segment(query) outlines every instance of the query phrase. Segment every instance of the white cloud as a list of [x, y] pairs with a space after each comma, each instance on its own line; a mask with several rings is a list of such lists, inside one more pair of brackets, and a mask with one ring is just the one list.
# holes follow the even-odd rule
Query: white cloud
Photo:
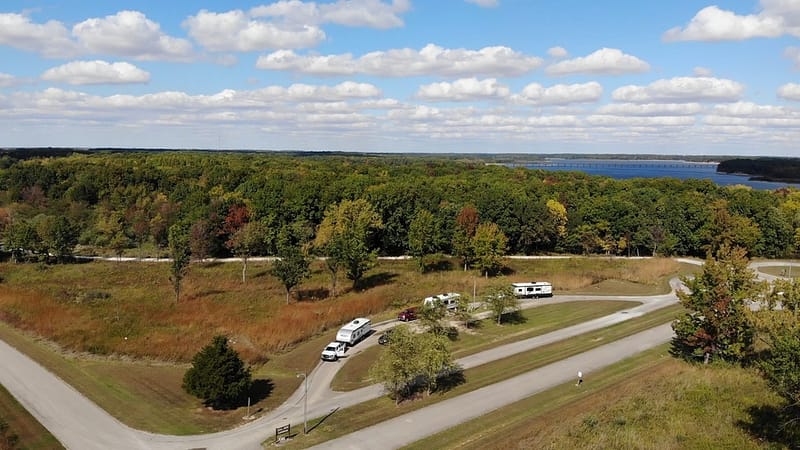
[[388, 4], [378, 0], [340, 0], [332, 4], [324, 4], [320, 5], [321, 14], [324, 21], [354, 27], [365, 27], [381, 29], [400, 27], [404, 25], [403, 20], [397, 15], [410, 10], [410, 0], [394, 0]]
[[731, 11], [724, 10], [715, 5], [706, 7], [699, 11], [684, 28], [675, 27], [665, 32], [662, 38], [666, 41], [715, 41], [742, 40], [754, 38], [774, 38], [787, 34], [800, 37], [800, 3], [796, 0], [760, 0], [761, 11], [757, 14], [739, 15]]
[[703, 107], [698, 103], [681, 103], [677, 104], [663, 103], [658, 104], [650, 103], [643, 104], [629, 103], [618, 103], [603, 106], [597, 110], [598, 113], [603, 114], [625, 116], [672, 116], [695, 115], [703, 112]]
[[10, 13], [2, 13], [0, 17], [0, 44], [27, 51], [35, 52], [49, 58], [74, 56], [80, 52], [78, 46], [71, 38], [69, 32], [63, 24], [57, 21], [49, 21], [43, 24], [38, 24], [31, 22], [29, 17], [20, 14]]
[[297, 0], [282, 0], [271, 4], [259, 6], [250, 10], [250, 17], [260, 17], [277, 18], [288, 24], [315, 25], [326, 23], [332, 23], [345, 26], [384, 29], [399, 27], [405, 25], [400, 15], [410, 9], [410, 2], [406, 0], [397, 0], [387, 3], [377, 0], [341, 0], [331, 3], [304, 2]]
[[603, 91], [602, 86], [595, 81], [581, 84], [558, 84], [546, 88], [536, 83], [532, 83], [526, 86], [518, 95], [514, 96], [514, 101], [521, 103], [525, 103], [539, 105], [564, 105], [578, 103], [589, 103], [598, 101], [602, 97]]
[[464, 0], [468, 3], [470, 3], [486, 8], [491, 8], [499, 6], [499, 0]]
[[114, 15], [103, 18], [91, 18], [74, 25], [70, 33], [62, 22], [50, 21], [44, 24], [33, 24], [28, 17], [18, 14], [0, 14], [0, 44], [38, 53], [47, 58], [68, 58], [80, 55], [93, 54], [102, 54], [128, 57], [139, 60], [160, 60], [189, 61], [193, 55], [192, 45], [188, 40], [171, 37], [162, 32], [158, 24], [146, 18], [145, 14], [135, 11], [121, 11]]
[[567, 50], [562, 47], [558, 46], [551, 48], [547, 50], [547, 54], [552, 57], [558, 59], [564, 58], [568, 56], [568, 54]]
[[146, 83], [150, 80], [150, 74], [129, 63], [124, 62], [110, 63], [100, 60], [94, 61], [75, 61], [49, 69], [41, 75], [41, 80], [52, 81], [76, 85], [101, 84], [113, 84]]
[[777, 95], [781, 98], [788, 100], [795, 101], [800, 101], [800, 84], [794, 83], [789, 83], [781, 86], [778, 90]]
[[161, 31], [160, 25], [150, 20], [143, 13], [136, 11], [121, 11], [116, 14], [102, 18], [92, 18], [77, 24], [73, 27], [72, 33], [91, 53], [130, 57], [139, 60], [186, 60], [192, 57], [193, 51], [191, 43], [185, 39], [175, 38], [167, 35]]
[[283, 50], [259, 57], [256, 66], [262, 69], [288, 71], [312, 75], [341, 75], [364, 74], [388, 77], [431, 76], [495, 76], [499, 77], [518, 76], [529, 72], [539, 67], [542, 63], [541, 58], [524, 55], [507, 47], [486, 47], [479, 50], [457, 49], [447, 49], [431, 44], [417, 51], [409, 48], [371, 52], [355, 59], [351, 54], [344, 54], [320, 56], [303, 56], [289, 50]]
[[429, 101], [465, 101], [483, 99], [501, 98], [509, 95], [509, 91], [508, 87], [499, 83], [493, 78], [481, 80], [474, 78], [467, 78], [457, 80], [451, 83], [447, 82], [434, 83], [421, 86], [416, 95], [418, 98]]
[[612, 98], [617, 101], [640, 103], [656, 103], [660, 102], [669, 103], [715, 101], [730, 102], [738, 100], [744, 92], [744, 85], [731, 80], [706, 77], [677, 77], [675, 78], [658, 80], [646, 86], [629, 85], [618, 88], [612, 94]]
[[559, 62], [547, 67], [546, 71], [548, 74], [558, 76], [576, 74], [591, 74], [618, 75], [630, 73], [636, 73], [647, 72], [650, 68], [649, 64], [634, 56], [623, 53], [620, 49], [602, 48], [585, 57], [581, 57]]
[[596, 126], [627, 127], [653, 126], [664, 127], [685, 127], [692, 126], [696, 120], [694, 116], [626, 116], [604, 115], [592, 115], [586, 118], [587, 123]]
[[19, 84], [22, 84], [22, 80], [20, 80], [12, 75], [0, 72], [0, 88], [3, 88], [15, 86]]
[[693, 69], [693, 73], [695, 76], [702, 77], [710, 77], [713, 75], [713, 71], [710, 69], [704, 67], [698, 66]]
[[325, 38], [325, 33], [316, 26], [300, 25], [281, 25], [264, 21], [253, 20], [240, 10], [235, 10], [224, 13], [218, 13], [201, 10], [197, 15], [191, 16], [184, 21], [184, 26], [188, 28], [189, 35], [208, 50], [216, 52], [231, 51], [249, 52], [270, 49], [304, 48], [315, 46]]
[[763, 118], [775, 118], [791, 116], [796, 117], [800, 116], [797, 112], [791, 111], [784, 107], [771, 105], [761, 105], [750, 102], [737, 102], [732, 104], [716, 105], [713, 112], [714, 114], [722, 116], [750, 117], [754, 118], [758, 117]]

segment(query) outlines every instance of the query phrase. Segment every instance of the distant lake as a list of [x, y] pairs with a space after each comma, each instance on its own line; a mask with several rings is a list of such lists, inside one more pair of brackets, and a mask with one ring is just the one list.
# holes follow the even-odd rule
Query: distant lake
[[716, 172], [717, 163], [708, 163], [673, 160], [614, 160], [592, 159], [548, 159], [540, 162], [524, 164], [526, 168], [554, 171], [578, 171], [593, 175], [605, 176], [617, 179], [644, 178], [660, 178], [667, 177], [681, 179], [708, 179], [721, 186], [736, 185], [745, 185], [757, 189], [772, 190], [783, 187], [791, 186], [800, 188], [800, 184], [759, 181], [751, 181], [747, 175], [724, 174]]

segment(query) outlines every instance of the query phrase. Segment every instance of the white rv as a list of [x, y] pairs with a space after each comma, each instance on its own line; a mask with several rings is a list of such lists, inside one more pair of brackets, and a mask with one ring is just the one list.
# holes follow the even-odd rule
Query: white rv
[[551, 297], [553, 296], [552, 287], [551, 283], [547, 282], [524, 282], [520, 283], [512, 283], [515, 296], [519, 298], [528, 298]]
[[437, 305], [443, 305], [447, 311], [452, 311], [458, 309], [458, 302], [461, 294], [455, 293], [447, 293], [430, 297], [426, 297], [423, 301], [423, 307], [431, 307]]
[[342, 342], [335, 341], [328, 344], [322, 352], [321, 355], [321, 359], [325, 361], [335, 361], [339, 358], [345, 356], [346, 348], [346, 344]]
[[357, 318], [352, 321], [341, 328], [336, 335], [336, 341], [345, 343], [350, 346], [354, 345], [369, 334], [371, 330], [371, 323], [369, 319], [365, 318]]

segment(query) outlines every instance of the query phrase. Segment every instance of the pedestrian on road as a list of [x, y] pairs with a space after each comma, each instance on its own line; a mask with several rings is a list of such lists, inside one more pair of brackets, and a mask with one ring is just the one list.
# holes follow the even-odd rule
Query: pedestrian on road
[[582, 373], [583, 372], [579, 371], [577, 373], [578, 379], [578, 383], [577, 381], [576, 386], [581, 386], [583, 382], [583, 378]]

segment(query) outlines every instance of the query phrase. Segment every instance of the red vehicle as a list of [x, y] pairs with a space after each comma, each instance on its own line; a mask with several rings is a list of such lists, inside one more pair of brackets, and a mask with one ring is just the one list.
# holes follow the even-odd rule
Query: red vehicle
[[409, 308], [400, 312], [397, 317], [399, 321], [411, 321], [417, 319], [417, 312], [416, 308]]

